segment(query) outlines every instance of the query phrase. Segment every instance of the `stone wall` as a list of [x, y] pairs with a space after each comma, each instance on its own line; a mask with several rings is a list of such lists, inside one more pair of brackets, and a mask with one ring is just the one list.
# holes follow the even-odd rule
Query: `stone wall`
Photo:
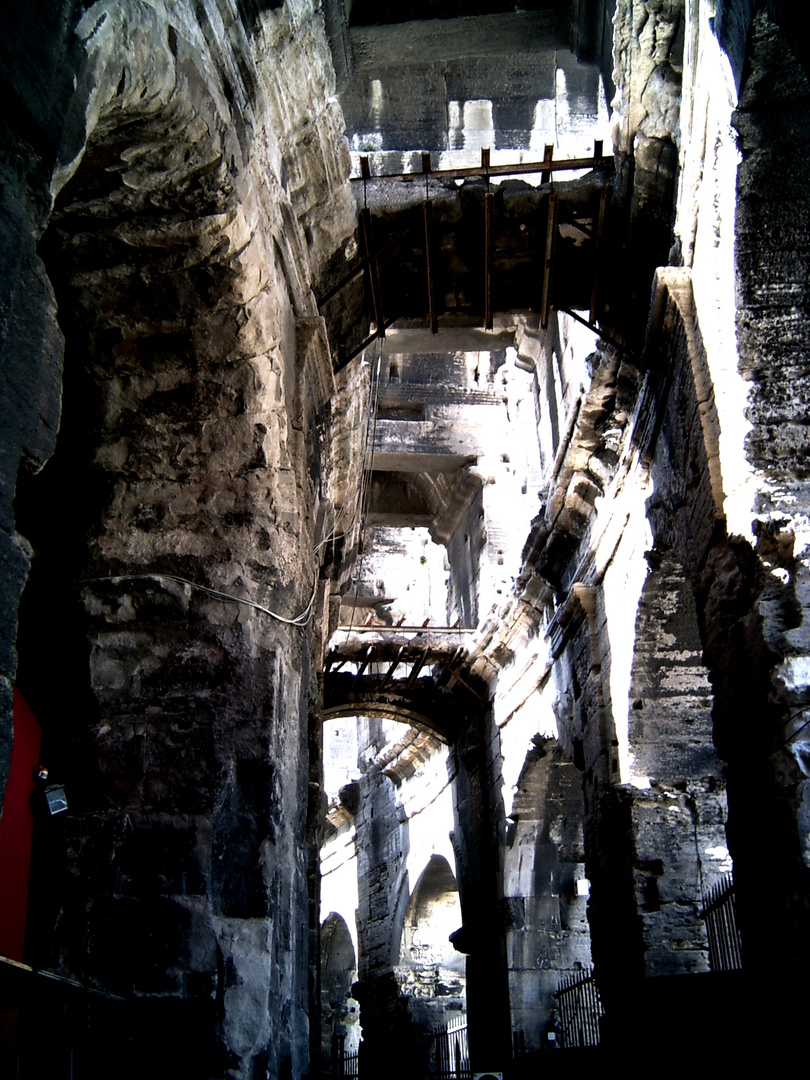
[[[335, 471], [324, 412], [334, 389], [331, 360], [311, 290], [312, 279], [355, 231], [330, 59], [318, 10], [305, 2], [259, 16], [229, 4], [97, 4], [74, 20], [66, 6], [59, 31], [75, 35], [68, 60], [57, 32], [47, 46], [61, 100], [62, 127], [49, 115], [53, 150], [9, 132], [6, 157], [20, 193], [8, 216], [19, 254], [6, 309], [31, 314], [6, 320], [5, 348], [17, 357], [10, 407], [28, 470], [17, 485], [16, 526], [34, 547], [33, 571], [21, 604], [18, 681], [43, 725], [43, 753], [68, 792], [69, 813], [42, 824], [35, 842], [28, 955], [31, 962], [132, 999], [122, 1010], [119, 1051], [133, 1069], [162, 1044], [161, 1070], [191, 1076], [302, 1075], [308, 1067], [317, 930], [317, 883], [310, 870], [308, 818], [320, 811], [310, 797], [309, 723], [317, 692], [312, 616], [321, 542], [335, 520]], [[6, 491], [13, 492], [20, 450], [11, 450]], [[46, 107], [18, 67], [33, 112]], [[65, 341], [64, 396], [60, 421], [60, 337]], [[20, 583], [26, 562], [16, 556], [14, 581]], [[34, 17], [21, 29], [35, 36]]]
[[[738, 106], [734, 116], [742, 157], [737, 180], [737, 324], [741, 371], [750, 384], [748, 415], [752, 428], [746, 439], [747, 455], [758, 480], [753, 526], [759, 563], [755, 578], [740, 568], [737, 612], [729, 612], [727, 631], [733, 641], [745, 641], [755, 661], [745, 673], [737, 666], [724, 687], [724, 701], [717, 725], [731, 746], [742, 790], [757, 782], [768, 792], [766, 815], [730, 794], [735, 861], [744, 880], [751, 883], [757, 851], [778, 837], [779, 853], [772, 849], [776, 879], [772, 885], [774, 912], [790, 943], [778, 957], [767, 951], [754, 929], [753, 905], [744, 911], [753, 954], [767, 968], [805, 964], [807, 955], [808, 852], [806, 800], [807, 770], [800, 726], [805, 723], [808, 698], [808, 567], [806, 443], [807, 261], [804, 239], [810, 219], [806, 165], [797, 152], [807, 127], [808, 75], [789, 37], [762, 11], [752, 22]], [[750, 590], [750, 610], [744, 612], [743, 580]], [[743, 713], [749, 719], [744, 733], [734, 726]]]

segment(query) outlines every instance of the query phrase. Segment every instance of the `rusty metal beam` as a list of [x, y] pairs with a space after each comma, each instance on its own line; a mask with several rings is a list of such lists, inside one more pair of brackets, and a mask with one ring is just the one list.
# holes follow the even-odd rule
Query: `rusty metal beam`
[[422, 652], [413, 666], [406, 684], [406, 689], [409, 690], [413, 687], [428, 657], [429, 649], [426, 647]]
[[494, 196], [491, 192], [487, 192], [484, 197], [485, 237], [485, 269], [484, 292], [484, 329], [493, 330], [492, 297], [491, 293], [492, 277], [492, 229]]
[[541, 184], [546, 184], [550, 182], [553, 165], [553, 145], [546, 144], [544, 150], [543, 168], [541, 172]]
[[432, 268], [432, 204], [430, 199], [426, 197], [424, 205], [425, 250], [430, 329], [434, 335], [438, 333], [438, 325], [435, 301]]
[[378, 691], [380, 692], [384, 691], [388, 685], [392, 677], [394, 672], [399, 665], [403, 654], [405, 650], [405, 646], [401, 646], [398, 651], [396, 656], [383, 679]]
[[589, 329], [600, 338], [612, 346], [632, 359], [635, 363], [639, 363], [640, 359], [637, 354], [621, 343], [607, 334], [598, 326], [586, 320], [571, 309], [564, 307], [560, 307], [559, 310]]
[[[385, 337], [376, 331], [368, 337], [347, 356], [339, 361], [334, 368], [334, 372], [337, 373], [347, 366], [348, 364], [380, 337]], [[388, 330], [396, 320], [396, 315], [386, 320], [383, 326], [383, 330]], [[359, 629], [355, 627], [355, 632]]]
[[597, 315], [597, 306], [601, 249], [608, 194], [607, 189], [602, 189], [599, 198], [599, 206], [595, 242], [595, 259], [594, 276], [591, 297], [589, 319], [590, 323], [595, 323]]
[[[368, 257], [362, 257], [355, 265], [338, 283], [322, 296], [316, 296], [316, 302], [319, 308], [323, 307], [328, 303], [361, 272], [366, 269], [369, 263]], [[384, 244], [374, 252], [375, 258], [379, 260], [384, 255], [393, 247], [393, 238], [388, 238]]]
[[369, 277], [377, 336], [384, 337], [384, 322], [381, 301], [381, 295], [378, 266], [374, 249], [371, 216], [369, 209], [365, 207], [360, 212], [362, 232], [366, 256], [368, 263]]
[[548, 205], [548, 214], [543, 269], [541, 305], [541, 327], [545, 330], [548, 326], [550, 302], [551, 276], [557, 213], [557, 197], [553, 191], [549, 194]]
[[[612, 155], [600, 155], [580, 158], [543, 160], [543, 162], [531, 162], [491, 165], [487, 168], [479, 166], [439, 170], [431, 170], [431, 176], [440, 179], [462, 179], [470, 177], [486, 176], [493, 177], [528, 175], [540, 173], [553, 173], [565, 171], [576, 171], [601, 167], [612, 166], [614, 162]], [[374, 182], [384, 180], [411, 181], [421, 179], [422, 173], [414, 172], [373, 176], [369, 172], [368, 176], [350, 177], [351, 182], [356, 183], [364, 180]]]
[[372, 656], [373, 650], [373, 646], [368, 646], [363, 659], [355, 675], [355, 683], [362, 676]]
[[449, 677], [457, 681], [484, 704], [486, 699], [457, 671], [452, 669], [449, 663], [443, 659], [438, 659], [437, 663], [448, 673]]

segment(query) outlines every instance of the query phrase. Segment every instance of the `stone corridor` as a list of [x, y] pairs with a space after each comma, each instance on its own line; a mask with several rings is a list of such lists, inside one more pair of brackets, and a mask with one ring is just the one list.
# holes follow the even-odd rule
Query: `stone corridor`
[[178, 1080], [299, 1080], [318, 1077], [517, 1080], [585, 1068], [755, 1068], [802, 1052], [810, 937], [810, 498], [808, 486], [809, 53], [796, 6], [785, 0], [396, 0], [32, 0], [0, 14], [4, 109], [0, 140], [0, 1076]]

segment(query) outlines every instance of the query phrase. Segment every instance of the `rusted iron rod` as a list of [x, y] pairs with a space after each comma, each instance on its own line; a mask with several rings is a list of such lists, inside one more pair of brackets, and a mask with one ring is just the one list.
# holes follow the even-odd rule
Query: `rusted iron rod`
[[406, 684], [406, 689], [409, 690], [413, 687], [428, 657], [428, 649], [425, 648], [414, 663]]
[[[385, 336], [378, 331], [376, 331], [368, 337], [347, 356], [339, 361], [335, 366], [334, 371], [336, 374], [348, 365], [348, 364], [368, 347], [379, 337]], [[386, 320], [382, 327], [384, 331], [389, 329], [396, 320], [396, 315]], [[357, 632], [359, 628], [355, 627], [353, 631]]]
[[596, 335], [618, 350], [638, 363], [638, 357], [631, 350], [607, 334], [597, 325], [591, 323], [569, 308], [564, 307], [560, 307], [559, 310], [588, 328]]
[[372, 657], [373, 651], [373, 646], [369, 646], [366, 651], [364, 656], [359, 666], [355, 676], [355, 682], [361, 678]]
[[396, 669], [399, 665], [403, 654], [405, 650], [405, 646], [401, 646], [399, 649], [395, 658], [391, 664], [379, 688], [380, 692], [384, 691], [387, 687]]
[[[367, 256], [360, 259], [350, 271], [334, 286], [322, 296], [316, 296], [316, 302], [319, 308], [323, 307], [328, 303], [360, 273], [368, 266], [369, 260]], [[392, 246], [393, 242], [390, 237], [380, 248], [375, 251], [375, 258], [379, 260], [384, 255], [389, 251]]]

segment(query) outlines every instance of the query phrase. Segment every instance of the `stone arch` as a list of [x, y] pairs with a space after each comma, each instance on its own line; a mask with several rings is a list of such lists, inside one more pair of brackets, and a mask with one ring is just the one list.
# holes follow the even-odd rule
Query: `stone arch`
[[707, 939], [700, 912], [703, 893], [730, 867], [725, 831], [727, 811], [723, 771], [713, 743], [712, 717], [713, 695], [708, 671], [704, 664], [695, 601], [689, 579], [674, 554], [655, 548], [647, 554], [650, 570], [644, 585], [638, 611], [629, 705], [629, 740], [631, 759], [631, 784], [639, 790], [631, 809], [636, 899], [644, 940], [646, 974], [667, 975], [707, 970]]
[[415, 710], [398, 703], [382, 700], [375, 700], [374, 696], [368, 694], [363, 700], [349, 701], [328, 707], [322, 711], [322, 720], [326, 721], [362, 715], [406, 724], [420, 732], [432, 735], [444, 742], [448, 741], [446, 735], [436, 720]]
[[409, 899], [401, 925], [399, 956], [400, 967], [417, 971], [448, 969], [460, 974], [465, 963], [462, 954], [456, 952], [448, 939], [461, 925], [461, 912], [456, 879], [446, 857], [434, 853], [423, 870]]

